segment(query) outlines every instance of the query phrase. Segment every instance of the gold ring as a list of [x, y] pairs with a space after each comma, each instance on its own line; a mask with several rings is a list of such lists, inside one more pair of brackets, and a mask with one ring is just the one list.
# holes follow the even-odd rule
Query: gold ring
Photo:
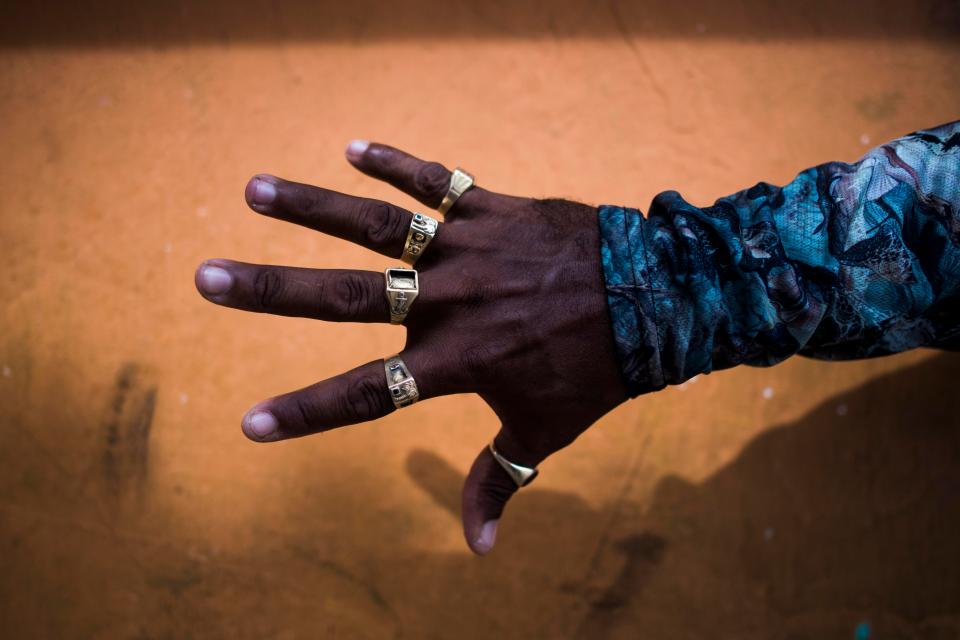
[[385, 293], [389, 304], [390, 320], [391, 324], [400, 324], [405, 320], [412, 304], [418, 295], [419, 291], [418, 271], [401, 267], [385, 269]]
[[394, 405], [399, 409], [411, 405], [419, 400], [419, 391], [415, 380], [398, 354], [384, 360], [384, 366], [388, 388]]
[[461, 196], [474, 185], [474, 177], [470, 174], [458, 167], [452, 172], [450, 184], [441, 204], [438, 208], [438, 212], [445, 215]]
[[412, 266], [423, 253], [436, 235], [439, 225], [438, 221], [428, 216], [418, 213], [414, 213], [409, 229], [403, 251], [402, 260]]

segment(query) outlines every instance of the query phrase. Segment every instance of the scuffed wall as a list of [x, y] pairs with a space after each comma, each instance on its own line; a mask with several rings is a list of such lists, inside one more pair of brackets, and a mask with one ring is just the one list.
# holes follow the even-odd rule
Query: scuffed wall
[[918, 352], [870, 362], [830, 364], [795, 359], [770, 370], [743, 369], [707, 376], [623, 406], [542, 467], [541, 479], [510, 502], [494, 554], [479, 560], [466, 552], [458, 520], [459, 487], [468, 464], [496, 429], [491, 412], [475, 397], [449, 397], [420, 404], [374, 423], [271, 446], [250, 444], [240, 433], [239, 420], [252, 403], [394, 352], [403, 344], [402, 329], [259, 316], [212, 306], [194, 292], [193, 269], [206, 257], [321, 267], [384, 268], [389, 261], [346, 243], [254, 215], [242, 203], [245, 180], [260, 171], [413, 206], [413, 201], [350, 170], [341, 153], [350, 137], [376, 139], [475, 173], [485, 188], [645, 207], [657, 192], [674, 188], [701, 205], [761, 180], [781, 183], [821, 160], [852, 160], [884, 139], [960, 117], [960, 47], [956, 2], [765, 3], [421, 2], [414, 3], [95, 3], [89, 6], [20, 5], [4, 20], [0, 50], [0, 194], [0, 636], [14, 638], [815, 638], [960, 636], [960, 431], [957, 356]]

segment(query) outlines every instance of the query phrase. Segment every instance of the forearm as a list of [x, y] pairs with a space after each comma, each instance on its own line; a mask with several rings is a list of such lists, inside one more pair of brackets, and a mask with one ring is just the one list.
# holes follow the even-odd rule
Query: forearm
[[605, 206], [599, 209], [604, 277], [620, 364], [632, 396], [676, 384], [695, 375], [741, 364], [770, 366], [796, 353], [827, 358], [871, 357], [949, 341], [957, 335], [960, 266], [960, 122], [907, 136], [873, 150], [856, 164], [830, 163], [811, 168], [783, 188], [762, 183], [703, 208], [691, 206], [675, 191], [657, 195], [645, 220], [637, 210]]

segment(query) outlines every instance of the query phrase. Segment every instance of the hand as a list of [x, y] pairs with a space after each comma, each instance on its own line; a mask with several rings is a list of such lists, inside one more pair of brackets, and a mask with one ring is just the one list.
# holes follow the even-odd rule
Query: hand
[[[420, 292], [406, 320], [408, 342], [400, 354], [418, 383], [421, 398], [468, 392], [479, 393], [502, 421], [494, 446], [510, 461], [530, 468], [567, 445], [604, 414], [627, 398], [615, 355], [601, 269], [596, 209], [575, 202], [511, 197], [473, 187], [457, 201], [418, 263]], [[196, 287], [210, 302], [245, 310], [334, 321], [389, 322], [382, 272], [350, 270], [324, 270], [258, 265], [218, 259], [205, 261], [196, 272]], [[255, 212], [292, 222], [356, 243], [393, 258], [400, 258], [413, 214], [389, 203], [355, 197], [266, 175], [257, 175], [246, 185], [246, 201]], [[382, 359], [313, 385], [257, 404], [244, 417], [241, 428], [252, 441], [267, 442], [298, 437], [379, 418], [395, 410], [388, 393]], [[347, 149], [348, 160], [360, 171], [387, 182], [433, 209], [439, 205], [448, 187], [451, 173], [440, 164], [424, 162], [389, 146], [355, 142]], [[498, 519], [516, 486], [485, 446], [471, 467], [463, 489], [462, 516], [466, 542], [475, 553], [485, 554], [493, 547]]]

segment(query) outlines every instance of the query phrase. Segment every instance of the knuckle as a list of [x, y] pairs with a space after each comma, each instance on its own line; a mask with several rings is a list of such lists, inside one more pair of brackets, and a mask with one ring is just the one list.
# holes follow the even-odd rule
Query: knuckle
[[301, 423], [301, 431], [309, 430], [317, 421], [316, 409], [312, 403], [305, 398], [298, 394], [292, 397], [292, 408], [295, 414], [299, 419]]
[[264, 268], [258, 272], [254, 282], [254, 305], [260, 309], [267, 309], [273, 306], [281, 296], [285, 287], [284, 276], [282, 271], [278, 269]]
[[464, 376], [468, 382], [476, 384], [488, 378], [491, 374], [494, 368], [495, 358], [490, 348], [486, 345], [479, 344], [467, 348], [459, 352], [457, 357], [459, 370]]
[[439, 197], [445, 194], [449, 177], [449, 173], [444, 166], [436, 162], [428, 162], [420, 166], [414, 174], [414, 187], [424, 198], [434, 198]]
[[488, 518], [499, 518], [502, 514], [506, 504], [519, 487], [497, 467], [498, 472], [487, 477], [480, 481], [479, 485], [480, 505]]
[[367, 201], [360, 205], [357, 212], [355, 226], [359, 235], [358, 240], [369, 246], [382, 247], [396, 240], [404, 233], [402, 217], [395, 207], [385, 202], [379, 201]]
[[468, 310], [474, 310], [481, 306], [488, 297], [488, 287], [482, 282], [474, 278], [467, 277], [462, 279], [456, 283], [451, 295], [451, 301], [461, 308]]
[[354, 275], [347, 275], [339, 280], [337, 286], [333, 288], [334, 296], [325, 302], [330, 310], [339, 315], [349, 317], [356, 317], [364, 315], [372, 306], [372, 297], [371, 292], [362, 279]]
[[387, 404], [389, 400], [379, 381], [370, 376], [363, 376], [350, 382], [345, 395], [341, 400], [340, 413], [346, 421], [353, 423], [368, 421], [386, 414], [389, 408]]

